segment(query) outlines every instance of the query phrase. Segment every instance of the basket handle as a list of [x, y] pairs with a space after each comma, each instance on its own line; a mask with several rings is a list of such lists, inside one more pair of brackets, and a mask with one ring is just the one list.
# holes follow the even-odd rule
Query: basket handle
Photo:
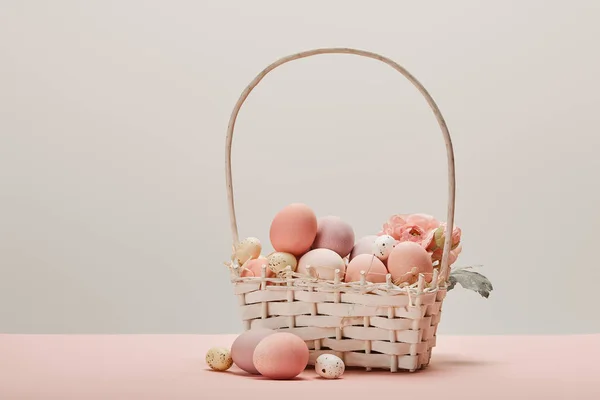
[[227, 129], [225, 166], [226, 166], [226, 180], [230, 219], [230, 224], [234, 246], [239, 242], [239, 237], [235, 211], [231, 167], [231, 153], [234, 127], [241, 107], [251, 92], [269, 72], [288, 62], [320, 54], [351, 54], [378, 60], [390, 66], [399, 72], [414, 85], [423, 96], [429, 105], [435, 116], [441, 129], [445, 142], [447, 153], [448, 181], [448, 199], [445, 241], [438, 283], [444, 285], [448, 276], [449, 268], [448, 261], [451, 244], [451, 239], [454, 221], [455, 195], [455, 172], [453, 148], [451, 138], [445, 121], [438, 107], [432, 97], [418, 80], [404, 68], [392, 60], [375, 53], [351, 48], [321, 48], [293, 54], [275, 61], [257, 75], [241, 94], [232, 112]]

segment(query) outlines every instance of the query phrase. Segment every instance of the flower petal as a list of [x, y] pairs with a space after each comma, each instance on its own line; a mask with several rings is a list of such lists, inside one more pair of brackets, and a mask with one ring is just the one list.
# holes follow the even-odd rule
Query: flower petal
[[419, 226], [427, 231], [438, 228], [441, 223], [431, 215], [418, 213], [416, 214], [410, 214], [406, 219], [407, 224], [414, 224]]

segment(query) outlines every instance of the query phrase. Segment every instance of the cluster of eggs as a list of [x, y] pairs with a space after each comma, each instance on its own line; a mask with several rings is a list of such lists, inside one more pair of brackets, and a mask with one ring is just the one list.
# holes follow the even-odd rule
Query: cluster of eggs
[[[309, 359], [309, 350], [305, 342], [297, 336], [291, 333], [266, 329], [251, 329], [238, 336], [232, 345], [231, 350], [221, 347], [216, 347], [209, 350], [206, 355], [206, 361], [210, 368], [217, 371], [227, 371], [233, 364], [249, 374], [260, 375], [270, 379], [282, 380], [292, 379], [299, 375], [307, 366]], [[340, 358], [332, 354], [322, 354], [316, 359], [315, 370], [321, 377], [329, 379], [339, 378], [344, 372], [345, 366]]]
[[353, 228], [339, 217], [329, 216], [318, 218], [312, 209], [304, 204], [296, 203], [287, 206], [276, 214], [270, 226], [270, 241], [275, 251], [267, 256], [261, 256], [262, 246], [257, 238], [246, 238], [236, 248], [235, 257], [239, 265], [243, 265], [241, 276], [260, 276], [262, 268], [266, 267], [267, 277], [273, 277], [289, 266], [296, 273], [315, 277], [325, 280], [334, 280], [335, 270], [339, 270], [345, 282], [359, 281], [363, 270], [367, 282], [381, 283], [386, 281], [386, 275], [390, 273], [395, 283], [415, 283], [420, 273], [429, 278], [434, 270], [430, 254], [419, 244], [412, 242], [398, 242], [389, 235], [378, 236], [374, 235], [366, 236], [356, 241]]

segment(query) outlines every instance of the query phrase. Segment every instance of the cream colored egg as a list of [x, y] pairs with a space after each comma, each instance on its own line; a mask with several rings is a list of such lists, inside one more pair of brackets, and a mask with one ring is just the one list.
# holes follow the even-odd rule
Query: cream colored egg
[[315, 370], [317, 374], [323, 378], [328, 379], [338, 379], [344, 374], [345, 370], [345, 365], [343, 361], [338, 357], [332, 354], [322, 354], [316, 359], [315, 366]]
[[281, 252], [277, 252], [270, 254], [267, 258], [269, 262], [269, 269], [276, 274], [284, 270], [287, 266], [291, 267], [292, 271], [296, 271], [297, 266], [297, 262], [296, 257], [289, 253]]
[[381, 261], [387, 260], [393, 249], [396, 244], [396, 240], [391, 236], [387, 235], [383, 235], [376, 238], [373, 245], [373, 254], [377, 256]]
[[233, 362], [230, 352], [227, 348], [221, 347], [216, 347], [209, 349], [206, 355], [206, 362], [210, 368], [216, 371], [226, 371], [232, 366]]
[[346, 266], [345, 262], [340, 255], [330, 249], [315, 249], [308, 252], [300, 258], [298, 265], [297, 271], [299, 274], [311, 276], [324, 280], [334, 280], [335, 276], [335, 269], [340, 270], [340, 277], [343, 278], [346, 270]]
[[236, 247], [234, 255], [234, 259], [237, 260], [240, 265], [251, 259], [255, 259], [259, 257], [262, 250], [262, 246], [260, 240], [256, 238], [252, 237], [248, 237], [240, 242]]

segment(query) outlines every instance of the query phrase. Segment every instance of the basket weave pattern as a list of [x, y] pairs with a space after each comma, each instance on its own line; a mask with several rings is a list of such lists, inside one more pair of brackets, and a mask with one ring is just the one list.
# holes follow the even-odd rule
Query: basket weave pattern
[[[359, 284], [345, 284], [336, 279], [332, 285], [296, 279], [234, 278], [234, 290], [239, 299], [241, 314], [245, 329], [264, 328], [283, 330], [293, 333], [305, 340], [310, 350], [309, 364], [313, 365], [317, 357], [324, 353], [334, 354], [342, 358], [347, 366], [388, 369], [393, 372], [400, 370], [417, 370], [429, 364], [432, 349], [435, 345], [437, 327], [440, 320], [442, 303], [447, 290], [437, 288], [423, 289], [424, 280], [420, 280], [416, 288], [400, 289], [391, 284], [390, 280], [385, 284], [369, 284], [363, 281]], [[266, 285], [274, 282], [283, 286]]]
[[420, 275], [418, 281], [411, 285], [396, 286], [392, 281], [391, 275], [386, 275], [386, 282], [374, 284], [365, 280], [366, 272], [361, 272], [360, 282], [343, 282], [343, 275], [336, 269], [333, 281], [319, 280], [310, 273], [306, 276], [297, 275], [288, 267], [274, 278], [268, 278], [264, 266], [260, 277], [241, 277], [241, 265], [231, 264], [231, 278], [235, 294], [238, 298], [244, 329], [269, 328], [294, 333], [306, 342], [310, 350], [309, 364], [314, 365], [316, 358], [323, 353], [335, 354], [345, 362], [346, 366], [384, 369], [394, 372], [401, 370], [415, 371], [428, 365], [436, 342], [436, 333], [441, 314], [442, 304], [447, 292], [446, 280], [449, 273], [448, 259], [454, 219], [455, 187], [454, 157], [451, 139], [445, 122], [436, 104], [424, 87], [405, 69], [393, 61], [377, 54], [360, 50], [341, 48], [313, 50], [295, 54], [276, 61], [261, 72], [242, 93], [232, 113], [228, 127], [226, 147], [226, 175], [231, 225], [234, 247], [239, 241], [233, 195], [231, 167], [231, 152], [233, 132], [237, 116], [242, 105], [250, 93], [267, 74], [277, 67], [291, 61], [319, 54], [352, 54], [382, 61], [397, 70], [413, 84], [425, 98], [435, 115], [445, 140], [448, 160], [448, 213], [443, 254], [439, 270], [435, 270], [429, 283], [424, 275]]

